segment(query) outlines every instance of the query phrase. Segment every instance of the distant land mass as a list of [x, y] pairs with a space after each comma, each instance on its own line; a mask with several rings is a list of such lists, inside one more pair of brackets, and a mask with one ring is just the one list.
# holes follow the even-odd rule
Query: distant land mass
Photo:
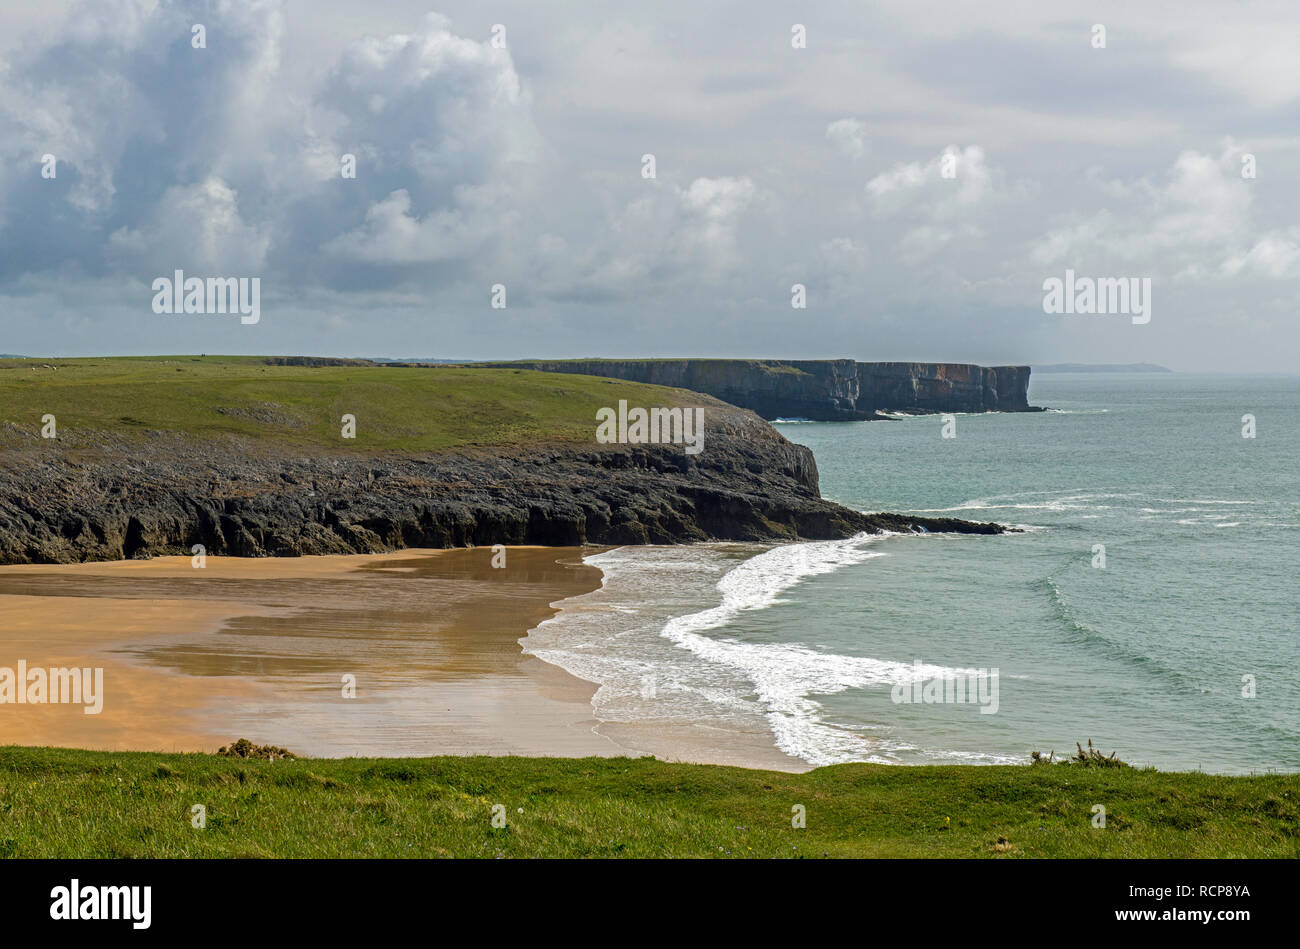
[[1156, 364], [1146, 363], [1120, 364], [1091, 364], [1063, 363], [1047, 365], [1036, 365], [1032, 368], [1039, 373], [1115, 373], [1130, 372], [1153, 373], [1170, 373], [1174, 371]]
[[796, 360], [748, 359], [594, 359], [532, 360], [468, 364], [477, 366], [609, 377], [700, 392], [758, 413], [763, 419], [798, 418], [825, 421], [853, 421], [885, 418], [881, 413], [1000, 412], [1039, 411], [1027, 403], [1030, 366], [983, 366], [953, 363], [861, 362], [850, 359]]
[[396, 358], [376, 357], [369, 357], [364, 361], [380, 364], [445, 364], [449, 365], [462, 363], [466, 360], [428, 357], [400, 357]]

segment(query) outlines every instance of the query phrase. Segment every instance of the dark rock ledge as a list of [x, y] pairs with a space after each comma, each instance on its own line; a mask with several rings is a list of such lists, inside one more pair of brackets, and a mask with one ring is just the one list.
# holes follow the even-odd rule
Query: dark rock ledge
[[690, 457], [678, 446], [541, 445], [404, 456], [280, 448], [264, 440], [190, 440], [172, 433], [152, 432], [133, 442], [100, 433], [62, 433], [59, 441], [45, 441], [11, 427], [0, 432], [0, 563], [63, 563], [188, 554], [192, 545], [203, 544], [209, 554], [252, 557], [379, 552], [408, 547], [438, 548], [497, 544], [581, 545], [662, 544], [710, 540], [769, 541], [842, 538], [867, 530], [1003, 533], [1001, 525], [887, 514], [862, 514], [821, 499], [813, 453], [790, 442], [751, 412], [720, 405], [711, 407], [703, 452]]

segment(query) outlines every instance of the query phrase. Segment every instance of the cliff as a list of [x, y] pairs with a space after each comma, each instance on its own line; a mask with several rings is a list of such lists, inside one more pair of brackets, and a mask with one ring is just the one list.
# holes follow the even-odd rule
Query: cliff
[[880, 418], [882, 412], [923, 413], [1005, 411], [1035, 411], [1028, 403], [1029, 366], [985, 367], [967, 364], [886, 362], [856, 362], [852, 360], [761, 360], [715, 359], [613, 360], [591, 359], [489, 363], [479, 365], [612, 377], [703, 392], [737, 406], [750, 409], [766, 419], [797, 418], [832, 421]]
[[851, 511], [819, 497], [817, 468], [810, 450], [791, 443], [753, 414], [706, 398], [709, 447], [698, 456], [686, 456], [679, 446], [528, 445], [431, 452], [361, 454], [282, 446], [266, 439], [227, 437], [196, 439], [179, 433], [152, 431], [142, 441], [104, 432], [76, 432], [49, 441], [15, 425], [0, 427], [0, 563], [59, 563], [185, 554], [198, 543], [210, 554], [252, 557], [377, 552], [407, 547], [677, 543], [710, 540], [768, 541], [842, 538], [865, 530], [1002, 533], [996, 524]]
[[975, 412], [992, 411], [1013, 412], [1034, 410], [1028, 403], [1028, 388], [1031, 369], [1027, 366], [983, 367], [969, 364], [874, 362], [857, 364], [859, 391], [858, 406], [876, 410], [903, 412]]

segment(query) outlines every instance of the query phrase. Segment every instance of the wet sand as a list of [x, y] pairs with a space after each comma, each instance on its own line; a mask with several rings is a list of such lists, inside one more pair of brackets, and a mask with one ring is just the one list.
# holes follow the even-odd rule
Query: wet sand
[[[505, 569], [493, 568], [491, 548], [406, 551], [380, 555], [255, 559], [209, 557], [201, 570], [187, 557], [73, 565], [0, 566], [0, 665], [103, 667], [105, 696], [102, 713], [87, 716], [80, 705], [0, 705], [0, 744], [47, 745], [113, 750], [212, 751], [240, 736], [314, 756], [411, 756], [449, 754], [564, 756], [654, 754], [661, 758], [804, 770], [761, 735], [716, 735], [597, 722], [590, 703], [596, 686], [522, 652], [519, 639], [557, 611], [550, 604], [599, 588], [600, 571], [582, 563], [581, 548], [508, 548]], [[344, 697], [346, 675], [355, 678], [355, 698]]]
[[[104, 667], [104, 711], [88, 716], [79, 705], [0, 705], [0, 744], [55, 745], [114, 750], [212, 751], [240, 736], [315, 756], [470, 754], [588, 755], [626, 753], [616, 743], [592, 733], [591, 685], [521, 652], [517, 639], [555, 612], [548, 604], [599, 587], [599, 570], [581, 564], [581, 549], [511, 548], [505, 569], [492, 568], [490, 549], [403, 551], [386, 555], [271, 559], [209, 558], [200, 570], [186, 557], [63, 566], [29, 565], [0, 568], [0, 665]], [[355, 676], [356, 698], [344, 698], [344, 676]]]

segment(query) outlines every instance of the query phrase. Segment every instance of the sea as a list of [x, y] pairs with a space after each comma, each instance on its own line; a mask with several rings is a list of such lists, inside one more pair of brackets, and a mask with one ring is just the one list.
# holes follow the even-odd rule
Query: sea
[[[1088, 745], [1136, 766], [1237, 774], [1300, 770], [1300, 376], [1161, 373], [1034, 374], [1029, 397], [1043, 412], [911, 416], [864, 423], [778, 422], [785, 437], [814, 451], [823, 496], [852, 508], [995, 521], [1018, 529], [1009, 535], [877, 535], [776, 546], [732, 543], [615, 549], [585, 558], [604, 572], [602, 589], [562, 602], [560, 612], [521, 641], [526, 651], [599, 685], [592, 704], [601, 721], [768, 732], [775, 747], [810, 765], [863, 761], [898, 765], [1026, 763], [1034, 751], [1060, 758]], [[922, 682], [968, 681], [968, 693], [931, 691], [951, 701], [922, 701]]]

